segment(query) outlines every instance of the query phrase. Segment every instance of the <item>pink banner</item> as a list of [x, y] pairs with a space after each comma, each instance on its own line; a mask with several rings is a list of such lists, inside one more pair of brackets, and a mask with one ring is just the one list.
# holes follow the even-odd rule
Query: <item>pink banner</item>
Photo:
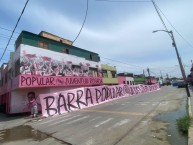
[[159, 90], [159, 84], [156, 84], [152, 85], [120, 85], [108, 86], [88, 87], [84, 87], [82, 88], [65, 91], [53, 93], [45, 94], [41, 94], [39, 95], [41, 103], [42, 109], [42, 115], [46, 117], [61, 114], [68, 112], [77, 110], [92, 106], [106, 102], [120, 98], [137, 94], [145, 93], [154, 91]]
[[19, 82], [19, 87], [21, 88], [36, 87], [40, 87], [57, 86], [84, 86], [101, 85], [102, 83], [102, 78], [100, 77], [81, 77], [75, 76], [69, 77], [51, 76], [44, 76], [26, 75], [20, 75]]

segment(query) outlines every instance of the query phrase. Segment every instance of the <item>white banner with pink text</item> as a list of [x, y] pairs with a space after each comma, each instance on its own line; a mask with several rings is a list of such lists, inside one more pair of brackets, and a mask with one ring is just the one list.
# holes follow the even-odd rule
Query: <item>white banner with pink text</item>
[[158, 90], [160, 89], [159, 84], [149, 85], [126, 85], [122, 84], [124, 85], [102, 86], [88, 87], [84, 87], [76, 89], [58, 92], [46, 94], [41, 94], [39, 95], [41, 103], [42, 109], [42, 115], [46, 117], [55, 115], [59, 115], [65, 113], [81, 109], [107, 102], [117, 99], [134, 95], [139, 94], [146, 93]]

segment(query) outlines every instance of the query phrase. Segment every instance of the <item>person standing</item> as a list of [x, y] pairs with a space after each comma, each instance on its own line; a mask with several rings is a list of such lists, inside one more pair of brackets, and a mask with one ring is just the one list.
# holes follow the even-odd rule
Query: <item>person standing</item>
[[31, 116], [32, 118], [37, 117], [38, 111], [37, 103], [35, 95], [35, 92], [28, 92], [27, 97], [28, 95], [28, 103], [29, 101], [28, 106], [31, 110]]

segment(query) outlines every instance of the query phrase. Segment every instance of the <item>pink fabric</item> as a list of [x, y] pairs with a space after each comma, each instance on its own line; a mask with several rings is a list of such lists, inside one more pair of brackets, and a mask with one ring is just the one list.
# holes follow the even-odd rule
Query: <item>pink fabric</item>
[[81, 88], [64, 91], [57, 92], [45, 94], [40, 94], [39, 96], [41, 103], [42, 111], [42, 115], [46, 117], [66, 113], [70, 111], [73, 111], [85, 108], [103, 103], [124, 97], [127, 97], [132, 96], [138, 94], [146, 93], [158, 90], [160, 89], [159, 84], [149, 85], [127, 85], [121, 84], [123, 85], [102, 86], [88, 87], [83, 87]]
[[30, 103], [30, 107], [37, 105], [36, 99], [34, 97], [31, 101], [30, 99], [29, 105]]
[[118, 80], [119, 84], [124, 84], [124, 80], [126, 83], [126, 77], [122, 76], [118, 76]]
[[[37, 87], [41, 87], [56, 86], [84, 86], [101, 85], [102, 83], [102, 77], [89, 77], [71, 76], [64, 76], [66, 77], [58, 76], [41, 76], [31, 75], [27, 75], [21, 74], [23, 75], [19, 75], [19, 80], [14, 80], [15, 82], [13, 83], [15, 83], [19, 84], [19, 88]], [[18, 82], [15, 81], [20, 81]]]

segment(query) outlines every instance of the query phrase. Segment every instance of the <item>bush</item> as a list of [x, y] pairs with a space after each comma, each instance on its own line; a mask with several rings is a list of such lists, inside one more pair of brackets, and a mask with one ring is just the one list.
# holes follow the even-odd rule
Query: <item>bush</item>
[[177, 120], [177, 124], [180, 131], [185, 134], [188, 134], [188, 130], [190, 126], [191, 122], [191, 118], [190, 117], [186, 115], [186, 116], [183, 117]]

